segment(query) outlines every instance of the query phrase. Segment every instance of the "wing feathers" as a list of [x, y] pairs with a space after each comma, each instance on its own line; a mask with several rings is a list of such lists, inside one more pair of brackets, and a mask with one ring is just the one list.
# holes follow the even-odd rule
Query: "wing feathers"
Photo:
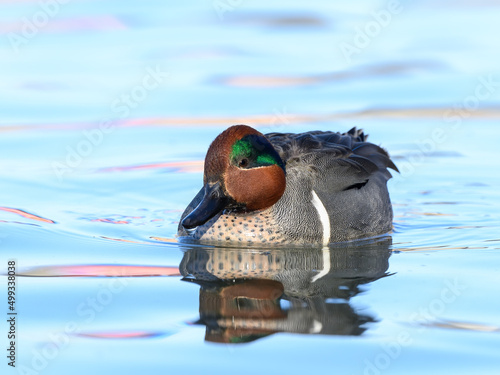
[[341, 190], [348, 189], [352, 186], [361, 187], [376, 173], [383, 175], [387, 180], [392, 177], [387, 168], [399, 171], [391, 160], [386, 150], [374, 144], [366, 142], [368, 136], [360, 129], [353, 128], [346, 133], [314, 131], [300, 134], [283, 133], [272, 133], [265, 135], [277, 150], [285, 163], [290, 160], [287, 167], [314, 171], [321, 174], [320, 179], [330, 181], [335, 190]]

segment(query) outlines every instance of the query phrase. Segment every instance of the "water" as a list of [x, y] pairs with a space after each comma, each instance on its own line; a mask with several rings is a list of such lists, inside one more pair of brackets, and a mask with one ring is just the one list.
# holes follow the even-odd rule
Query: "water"
[[[500, 363], [499, 275], [500, 235], [500, 177], [498, 171], [499, 63], [497, 2], [443, 1], [402, 2], [394, 9], [384, 2], [360, 1], [353, 4], [266, 2], [152, 2], [137, 4], [118, 2], [75, 1], [43, 11], [39, 2], [3, 1], [1, 19], [0, 222], [1, 270], [7, 273], [7, 259], [15, 259], [18, 273], [16, 303], [17, 319], [16, 370], [2, 358], [2, 373], [58, 374], [164, 372], [255, 373], [325, 371], [343, 374], [415, 374], [436, 372], [498, 374]], [[402, 172], [388, 183], [395, 211], [395, 232], [378, 242], [305, 251], [268, 249], [264, 251], [189, 247], [176, 242], [175, 236], [179, 215], [201, 186], [202, 159], [211, 140], [228, 125], [247, 122], [262, 131], [349, 130], [353, 125], [366, 129], [371, 141], [387, 148]], [[7, 278], [2, 276], [1, 298], [3, 347], [7, 347]], [[260, 281], [244, 281], [248, 265], [262, 271]], [[40, 26], [30, 34], [23, 17]], [[217, 266], [226, 256], [236, 267]], [[214, 282], [215, 276], [228, 278], [231, 282]]]

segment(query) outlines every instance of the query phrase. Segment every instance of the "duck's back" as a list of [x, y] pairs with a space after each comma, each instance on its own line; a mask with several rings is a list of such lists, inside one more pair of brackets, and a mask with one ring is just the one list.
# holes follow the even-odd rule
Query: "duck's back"
[[274, 207], [276, 218], [286, 235], [299, 241], [328, 243], [356, 239], [386, 233], [392, 229], [392, 207], [386, 185], [391, 176], [387, 168], [397, 169], [384, 149], [367, 141], [367, 136], [360, 130], [352, 129], [347, 133], [314, 131], [300, 134], [269, 133], [265, 135], [277, 150], [286, 165], [287, 187], [284, 195]]

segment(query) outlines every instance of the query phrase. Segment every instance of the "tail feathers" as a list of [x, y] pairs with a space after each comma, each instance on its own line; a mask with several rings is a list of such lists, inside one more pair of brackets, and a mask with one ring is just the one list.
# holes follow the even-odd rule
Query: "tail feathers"
[[355, 127], [354, 127], [347, 132], [342, 135], [348, 135], [352, 137], [355, 141], [360, 142], [366, 142], [368, 138], [368, 135], [365, 135], [363, 129], [359, 129], [359, 130]]

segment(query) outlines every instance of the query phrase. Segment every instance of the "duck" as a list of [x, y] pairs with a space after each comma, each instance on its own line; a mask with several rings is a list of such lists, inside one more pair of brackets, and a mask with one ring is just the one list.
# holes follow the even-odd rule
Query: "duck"
[[219, 134], [209, 146], [204, 163], [203, 186], [181, 215], [177, 235], [181, 241], [205, 244], [248, 246], [254, 245], [271, 246], [327, 246], [331, 244], [385, 235], [392, 230], [393, 212], [387, 184], [392, 176], [389, 169], [399, 172], [385, 149], [367, 141], [368, 135], [355, 127], [345, 133], [329, 131], [312, 131], [301, 133], [272, 133], [264, 134], [247, 125], [233, 125]]

